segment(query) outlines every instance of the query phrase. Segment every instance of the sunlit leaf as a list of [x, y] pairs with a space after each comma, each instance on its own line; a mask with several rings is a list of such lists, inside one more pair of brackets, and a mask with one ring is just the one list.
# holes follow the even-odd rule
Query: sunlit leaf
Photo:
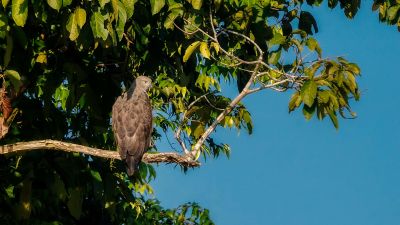
[[41, 52], [41, 54], [40, 52], [36, 58], [36, 62], [38, 63], [45, 64], [47, 63], [47, 57], [46, 53]]
[[167, 17], [164, 23], [164, 27], [168, 29], [170, 29], [174, 28], [174, 23], [175, 19], [179, 16], [182, 16], [183, 14], [183, 8], [176, 8], [172, 10]]
[[150, 0], [151, 8], [152, 15], [154, 15], [158, 13], [164, 6], [165, 4], [165, 0]]
[[203, 2], [203, 0], [189, 0], [189, 2], [191, 2], [193, 8], [197, 10], [201, 9]]
[[24, 27], [25, 24], [28, 16], [28, 0], [12, 0], [12, 17], [17, 26], [19, 26]]
[[4, 73], [5, 76], [10, 79], [11, 83], [12, 83], [15, 90], [19, 90], [21, 85], [22, 85], [21, 80], [20, 74], [17, 71], [13, 70], [6, 70]]
[[63, 0], [47, 0], [48, 5], [52, 8], [58, 11], [59, 11], [62, 6], [62, 4]]
[[125, 9], [127, 15], [127, 19], [131, 18], [133, 14], [134, 10], [134, 7], [135, 3], [139, 0], [123, 0], [121, 1]]
[[6, 7], [8, 4], [9, 0], [2, 0], [2, 4], [3, 8], [7, 8]]
[[205, 58], [210, 59], [210, 52], [207, 42], [201, 42], [200, 47], [200, 51], [201, 55]]
[[200, 41], [196, 41], [194, 42], [188, 46], [188, 47], [185, 51], [185, 53], [183, 57], [183, 62], [185, 62], [189, 59], [192, 54], [198, 47], [201, 43]]
[[86, 22], [86, 11], [83, 9], [79, 7], [78, 6], [75, 10], [75, 16], [76, 22], [79, 28], [81, 29], [84, 25]]
[[70, 14], [66, 25], [66, 29], [68, 30], [70, 34], [69, 35], [70, 40], [73, 41], [77, 39], [79, 35], [79, 28], [77, 22], [77, 17], [76, 17], [74, 12]]
[[301, 96], [304, 103], [305, 104], [310, 107], [312, 106], [316, 97], [317, 93], [317, 86], [313, 80], [307, 80], [303, 85], [301, 89]]
[[92, 29], [93, 35], [96, 38], [101, 38], [102, 40], [106, 40], [109, 34], [108, 30], [106, 29], [105, 28], [104, 24], [105, 20], [105, 16], [104, 16], [99, 12], [94, 12], [92, 16], [91, 17], [90, 24]]
[[111, 1], [109, 0], [98, 0], [99, 3], [101, 8], [104, 8], [105, 4], [109, 3]]
[[125, 26], [127, 19], [127, 14], [125, 10], [124, 5], [120, 2], [118, 2], [118, 19], [116, 28], [116, 32], [118, 36], [118, 40], [120, 41], [123, 37], [123, 34], [125, 30]]

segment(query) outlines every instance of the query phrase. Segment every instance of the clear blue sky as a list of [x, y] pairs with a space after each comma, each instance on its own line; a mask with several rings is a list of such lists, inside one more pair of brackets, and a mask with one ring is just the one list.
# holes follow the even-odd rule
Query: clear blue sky
[[[323, 50], [324, 56], [343, 56], [359, 64], [362, 70], [360, 85], [363, 93], [361, 101], [353, 104], [353, 109], [359, 114], [356, 120], [340, 120], [340, 128], [337, 132], [328, 120], [321, 122], [314, 119], [308, 122], [303, 118], [300, 110], [288, 115], [287, 108], [289, 95], [267, 91], [250, 96], [245, 102], [251, 112], [255, 126], [254, 134], [250, 136], [243, 132], [238, 136], [236, 131], [218, 129], [217, 138], [231, 145], [232, 153], [231, 158], [208, 159], [201, 168], [184, 173], [178, 168], [170, 165], [157, 167], [158, 178], [152, 183], [156, 196], [165, 207], [174, 207], [189, 201], [194, 201], [209, 209], [213, 220], [220, 225], [264, 225], [400, 225], [400, 219], [400, 72], [400, 34], [395, 27], [379, 24], [376, 13], [372, 13], [370, 2], [363, 1], [363, 7], [354, 20], [347, 20], [339, 9], [331, 11], [325, 7], [313, 9], [321, 31], [316, 36]], [[167, 145], [158, 148], [168, 149]]]

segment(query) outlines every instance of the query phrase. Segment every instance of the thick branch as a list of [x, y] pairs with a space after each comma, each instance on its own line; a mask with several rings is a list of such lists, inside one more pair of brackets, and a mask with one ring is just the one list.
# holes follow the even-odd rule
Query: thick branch
[[[25, 151], [40, 150], [56, 150], [61, 151], [82, 153], [88, 155], [104, 158], [122, 160], [121, 159], [117, 151], [99, 149], [76, 144], [59, 141], [52, 140], [46, 139], [48, 140], [43, 140], [24, 142], [17, 142], [17, 143], [0, 146], [0, 154], [7, 154], [21, 152]], [[175, 163], [185, 167], [197, 167], [201, 165], [198, 161], [194, 161], [190, 156], [186, 155], [180, 155], [176, 153], [172, 152], [166, 153], [146, 153], [143, 157], [142, 161], [146, 163]]]

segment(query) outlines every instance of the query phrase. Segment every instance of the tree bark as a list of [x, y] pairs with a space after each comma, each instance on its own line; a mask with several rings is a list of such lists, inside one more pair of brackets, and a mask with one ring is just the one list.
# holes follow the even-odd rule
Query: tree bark
[[[40, 150], [53, 150], [71, 152], [75, 152], [93, 156], [98, 157], [121, 160], [121, 159], [117, 151], [99, 149], [76, 144], [54, 140], [46, 139], [47, 140], [42, 140], [23, 142], [17, 142], [17, 143], [0, 146], [0, 154], [7, 154], [16, 153], [16, 154], [27, 151]], [[159, 153], [145, 153], [143, 157], [142, 161], [146, 163], [173, 163], [178, 164], [185, 167], [199, 167], [200, 163], [192, 159], [191, 155], [181, 155], [177, 153], [173, 152], [161, 152]]]

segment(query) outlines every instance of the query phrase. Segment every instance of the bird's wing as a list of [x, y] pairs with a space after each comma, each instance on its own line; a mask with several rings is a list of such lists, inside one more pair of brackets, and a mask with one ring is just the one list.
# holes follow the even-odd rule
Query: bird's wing
[[149, 146], [151, 137], [152, 127], [152, 111], [150, 102], [147, 96], [135, 96], [135, 98], [130, 98], [124, 95], [117, 99], [113, 107], [112, 116], [112, 124], [115, 138], [118, 148], [119, 153], [122, 159], [126, 159], [128, 170], [128, 174], [133, 174], [133, 172], [137, 167], [141, 160], [143, 155]]

